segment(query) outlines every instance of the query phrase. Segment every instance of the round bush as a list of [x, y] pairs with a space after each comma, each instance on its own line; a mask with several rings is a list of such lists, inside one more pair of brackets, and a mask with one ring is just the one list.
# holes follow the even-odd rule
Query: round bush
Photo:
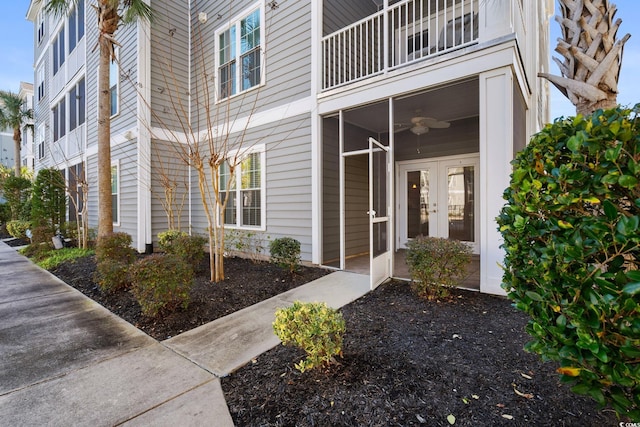
[[99, 263], [106, 260], [129, 264], [133, 262], [135, 258], [135, 250], [131, 247], [132, 239], [129, 234], [122, 232], [117, 232], [104, 237], [100, 238], [96, 246], [96, 254], [97, 262]]
[[24, 239], [26, 238], [26, 232], [30, 227], [30, 222], [21, 220], [13, 220], [6, 224], [8, 233], [15, 238]]
[[156, 317], [162, 312], [170, 312], [180, 307], [187, 308], [190, 300], [190, 292], [193, 282], [193, 270], [181, 257], [174, 255], [153, 254], [134, 263], [129, 271], [132, 283], [132, 290], [142, 309], [143, 314], [150, 317]]
[[610, 405], [622, 416], [640, 421], [640, 229], [640, 125], [638, 104], [633, 110], [617, 109], [596, 112], [591, 116], [557, 120], [535, 136], [514, 161], [511, 183], [503, 196], [507, 201], [497, 221], [504, 239], [505, 258], [504, 288], [517, 307], [530, 315], [527, 331], [533, 338], [525, 347], [548, 360], [559, 361], [562, 380], [573, 384], [573, 392], [590, 396], [603, 405]]
[[312, 369], [335, 361], [334, 356], [342, 354], [343, 336], [345, 332], [345, 324], [342, 314], [336, 310], [328, 307], [325, 303], [303, 303], [296, 300], [293, 305], [276, 311], [273, 327], [275, 333], [284, 345], [293, 345], [304, 350], [307, 355], [306, 359], [295, 365], [297, 369], [303, 372], [308, 369]]
[[299, 266], [301, 249], [300, 242], [295, 239], [286, 237], [274, 239], [270, 244], [270, 248], [271, 260], [282, 268], [285, 268], [292, 272], [296, 271]]

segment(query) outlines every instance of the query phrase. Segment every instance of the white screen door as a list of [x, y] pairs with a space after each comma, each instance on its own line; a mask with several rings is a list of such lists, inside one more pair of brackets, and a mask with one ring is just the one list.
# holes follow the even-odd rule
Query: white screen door
[[390, 228], [390, 170], [388, 149], [373, 138], [369, 138], [369, 211], [370, 273], [370, 281], [372, 290], [391, 276], [391, 255]]

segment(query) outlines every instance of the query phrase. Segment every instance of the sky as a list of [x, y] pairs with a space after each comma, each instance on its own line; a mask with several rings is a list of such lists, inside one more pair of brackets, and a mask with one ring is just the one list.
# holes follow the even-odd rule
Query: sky
[[[4, 59], [0, 69], [0, 90], [18, 91], [20, 81], [33, 82], [34, 78], [33, 63], [33, 23], [26, 19], [26, 15], [29, 5], [29, 0], [4, 0], [0, 17], [0, 57]], [[618, 102], [624, 106], [633, 106], [640, 101], [640, 83], [633, 76], [640, 76], [640, 33], [635, 35], [632, 30], [634, 23], [640, 22], [640, 0], [618, 0], [613, 2], [618, 6], [617, 18], [621, 18], [623, 22], [617, 34], [619, 39], [629, 32], [633, 35], [624, 46], [623, 63], [620, 75]], [[575, 107], [553, 86], [551, 92], [551, 118], [575, 115]], [[552, 19], [550, 23], [551, 35], [551, 53], [555, 47], [559, 33], [559, 25]], [[550, 68], [552, 74], [561, 75], [557, 65], [552, 62]], [[559, 13], [557, 5], [555, 13]]]

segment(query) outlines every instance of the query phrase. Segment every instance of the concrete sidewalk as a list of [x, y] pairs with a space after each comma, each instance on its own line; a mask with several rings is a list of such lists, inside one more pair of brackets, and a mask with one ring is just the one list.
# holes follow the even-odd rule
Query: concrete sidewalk
[[271, 328], [275, 310], [295, 301], [324, 301], [336, 308], [353, 301], [368, 292], [368, 276], [342, 272], [335, 273], [160, 343], [145, 334], [26, 259], [4, 243], [0, 243], [0, 419], [2, 425], [39, 426], [110, 426], [114, 425], [195, 426], [233, 426], [220, 385], [219, 377], [226, 375], [279, 343]]

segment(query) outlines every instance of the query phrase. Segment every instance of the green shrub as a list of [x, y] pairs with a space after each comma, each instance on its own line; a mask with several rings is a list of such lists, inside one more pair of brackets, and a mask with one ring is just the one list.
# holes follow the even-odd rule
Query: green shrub
[[50, 256], [50, 254], [53, 250], [52, 245], [44, 242], [40, 243], [32, 243], [20, 250], [20, 253], [25, 256], [28, 257], [38, 264], [43, 260]]
[[131, 268], [132, 290], [142, 309], [144, 316], [156, 317], [162, 312], [169, 312], [181, 307], [187, 309], [190, 298], [190, 292], [193, 282], [193, 272], [190, 266], [181, 257], [170, 254], [165, 255], [159, 254], [153, 254], [136, 262]]
[[10, 210], [12, 220], [23, 220], [28, 221], [30, 218], [30, 213], [31, 207], [30, 203], [31, 193], [31, 180], [21, 177], [10, 176], [5, 179], [3, 187], [3, 193]]
[[188, 233], [178, 230], [171, 229], [158, 233], [158, 243], [161, 250], [167, 252], [174, 240], [180, 237], [184, 236], [188, 236]]
[[106, 293], [114, 293], [128, 288], [131, 282], [129, 274], [130, 264], [121, 262], [116, 260], [104, 259], [96, 264], [95, 280], [102, 291]]
[[135, 258], [135, 251], [131, 246], [132, 240], [131, 236], [123, 232], [117, 232], [98, 240], [96, 247], [96, 252], [97, 262], [99, 263], [104, 260], [117, 261], [125, 264], [129, 264], [133, 262]]
[[36, 244], [45, 243], [51, 245], [52, 243], [52, 238], [55, 234], [53, 230], [52, 230], [50, 226], [36, 226], [31, 229], [32, 236], [31, 239], [31, 243]]
[[11, 211], [8, 203], [0, 203], [0, 225], [5, 224], [11, 219]]
[[26, 239], [26, 231], [30, 228], [30, 224], [28, 221], [20, 220], [12, 220], [7, 223], [7, 232], [13, 237], [22, 239]]
[[135, 251], [131, 246], [132, 239], [130, 235], [122, 232], [118, 232], [99, 239], [96, 249], [96, 274], [95, 279], [102, 291], [107, 292], [113, 292], [125, 289], [129, 286], [130, 282], [129, 273], [129, 268], [131, 264], [135, 259]]
[[78, 223], [75, 221], [67, 221], [62, 223], [59, 229], [61, 234], [66, 238], [70, 239], [74, 242], [77, 242], [78, 236]]
[[66, 204], [66, 187], [63, 172], [54, 168], [47, 168], [39, 171], [32, 189], [31, 216], [31, 220], [34, 225], [46, 225], [55, 230], [64, 223]]
[[300, 242], [295, 239], [287, 237], [278, 238], [271, 241], [270, 246], [271, 261], [281, 267], [287, 269], [292, 273], [296, 271], [299, 266], [301, 249]]
[[611, 405], [620, 416], [640, 421], [640, 227], [640, 103], [633, 110], [617, 109], [596, 112], [590, 116], [558, 120], [546, 126], [514, 160], [510, 185], [503, 194], [507, 202], [497, 219], [504, 241], [505, 256], [503, 287], [518, 308], [531, 316], [527, 329], [532, 338], [525, 348], [547, 360], [559, 361], [561, 380], [571, 383], [573, 392], [590, 396], [602, 405]]
[[192, 267], [194, 271], [197, 271], [200, 264], [205, 255], [204, 246], [207, 241], [208, 240], [201, 236], [192, 236], [185, 234], [172, 238], [169, 242], [164, 244], [162, 248], [167, 254], [171, 254], [179, 256]]
[[326, 303], [303, 303], [296, 300], [293, 305], [276, 311], [273, 327], [275, 333], [285, 346], [291, 344], [304, 350], [308, 357], [294, 366], [302, 372], [309, 369], [335, 362], [334, 356], [342, 354], [343, 336], [345, 332], [345, 323], [341, 313], [331, 308], [327, 307]]
[[466, 266], [471, 262], [471, 248], [466, 244], [459, 241], [441, 238], [418, 236], [407, 243], [406, 261], [408, 265], [412, 280], [412, 288], [419, 296], [432, 300], [447, 297], [450, 288], [459, 285], [466, 275]]

